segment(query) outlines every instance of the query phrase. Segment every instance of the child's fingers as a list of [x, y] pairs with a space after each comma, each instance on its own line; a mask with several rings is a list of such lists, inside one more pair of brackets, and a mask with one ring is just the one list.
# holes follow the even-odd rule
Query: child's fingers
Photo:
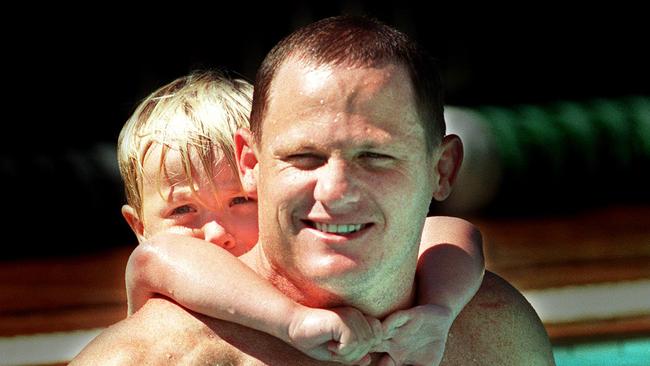
[[328, 343], [327, 347], [330, 352], [333, 361], [341, 362], [347, 364], [351, 364], [355, 365], [367, 355], [368, 351], [367, 347], [352, 346], [348, 345], [343, 345], [338, 342], [332, 341]]
[[372, 360], [370, 355], [367, 352], [361, 353], [357, 350], [348, 354], [342, 354], [338, 353], [338, 344], [335, 342], [329, 342], [327, 347], [330, 352], [330, 357], [328, 360], [345, 364], [350, 365], [355, 365], [366, 366], [370, 364]]
[[381, 358], [378, 364], [378, 366], [397, 366], [397, 365], [390, 355], [387, 354]]
[[353, 349], [350, 344], [344, 344], [340, 342], [335, 341], [331, 341], [327, 343], [327, 348], [331, 353], [342, 356], [346, 355], [349, 351]]
[[357, 309], [349, 308], [340, 308], [336, 309], [333, 309], [343, 320], [346, 326], [341, 328], [341, 332], [338, 339], [343, 344], [359, 342], [364, 343], [368, 342], [374, 338], [374, 329], [370, 322], [371, 318], [366, 316]]
[[407, 350], [402, 347], [397, 343], [389, 339], [390, 340], [386, 340], [372, 350], [375, 352], [387, 353], [379, 360], [378, 366], [382, 366], [386, 365], [391, 366], [401, 366], [407, 364], [411, 364], [406, 362], [408, 355]]
[[444, 352], [444, 348], [441, 352], [436, 353], [429, 364], [429, 365], [433, 365], [437, 366], [441, 363], [443, 356]]
[[371, 356], [368, 354], [366, 354], [366, 355], [356, 362], [355, 364], [361, 366], [369, 366], [372, 360]]
[[405, 324], [409, 321], [411, 317], [408, 312], [404, 311], [398, 311], [388, 316], [382, 323], [383, 333], [384, 340], [393, 337], [396, 330]]
[[375, 353], [381, 353], [388, 352], [390, 349], [390, 344], [391, 340], [387, 339], [382, 341], [375, 345], [371, 348], [370, 352]]
[[370, 346], [371, 348], [378, 344], [382, 342], [384, 338], [383, 336], [384, 332], [383, 331], [383, 327], [381, 321], [374, 317], [366, 316], [366, 318], [371, 329], [372, 335]]
[[371, 355], [367, 354], [362, 357], [358, 359], [348, 362], [337, 360], [333, 361], [346, 363], [350, 365], [367, 366], [369, 366], [372, 361]]
[[321, 346], [308, 350], [307, 354], [312, 358], [321, 361], [333, 361], [336, 356], [335, 354], [322, 345]]
[[345, 335], [338, 340], [329, 342], [327, 349], [340, 356], [344, 356], [348, 359], [355, 359], [368, 352], [372, 346], [377, 342], [370, 335], [370, 331], [365, 334], [360, 334], [355, 336], [354, 334], [349, 335]]

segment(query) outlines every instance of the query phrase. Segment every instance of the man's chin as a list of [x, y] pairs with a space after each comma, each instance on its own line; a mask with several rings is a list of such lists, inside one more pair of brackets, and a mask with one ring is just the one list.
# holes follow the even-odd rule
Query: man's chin
[[300, 274], [303, 280], [302, 285], [303, 294], [302, 299], [303, 304], [311, 307], [328, 308], [349, 305], [356, 297], [360, 291], [358, 287], [362, 282], [360, 275], [362, 271], [356, 266], [336, 264], [324, 267], [310, 268]]
[[359, 276], [364, 274], [365, 270], [360, 262], [346, 255], [336, 254], [329, 254], [317, 257], [312, 257], [303, 268], [302, 276], [309, 281], [326, 288], [333, 290], [340, 287], [342, 289], [354, 284], [358, 283]]

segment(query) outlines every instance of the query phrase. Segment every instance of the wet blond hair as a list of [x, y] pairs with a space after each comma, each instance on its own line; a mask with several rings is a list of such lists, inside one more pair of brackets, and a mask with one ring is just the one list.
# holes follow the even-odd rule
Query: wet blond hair
[[[166, 154], [172, 148], [180, 153], [186, 177], [194, 190], [190, 152], [195, 152], [205, 170], [210, 176], [214, 176], [213, 162], [223, 159], [237, 176], [233, 137], [236, 130], [241, 127], [248, 127], [253, 87], [247, 81], [232, 78], [218, 71], [199, 71], [177, 79], [153, 92], [142, 101], [122, 129], [118, 139], [117, 156], [121, 176], [123, 180], [127, 203], [135, 209], [139, 217], [142, 217], [142, 196], [144, 180], [144, 160], [152, 144], [159, 143], [163, 148], [161, 156], [159, 174], [163, 174]], [[213, 182], [213, 190], [217, 192]]]

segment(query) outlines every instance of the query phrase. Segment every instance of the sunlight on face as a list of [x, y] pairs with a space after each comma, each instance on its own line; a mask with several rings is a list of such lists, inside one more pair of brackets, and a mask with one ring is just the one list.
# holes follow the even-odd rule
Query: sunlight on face
[[332, 73], [332, 68], [325, 66], [321, 66], [305, 73], [304, 78], [304, 83], [302, 87], [301, 94], [311, 95], [321, 89], [329, 79]]
[[318, 70], [297, 60], [290, 60], [279, 69], [272, 91], [273, 95], [263, 124], [264, 128], [258, 160], [259, 164], [258, 195], [263, 198], [259, 207], [263, 248], [271, 268], [282, 268], [282, 276], [295, 283], [306, 286], [314, 285], [343, 297], [363, 297], [373, 304], [389, 301], [379, 289], [378, 282], [394, 289], [398, 299], [413, 288], [403, 278], [412, 278], [422, 226], [436, 185], [435, 170], [427, 153], [425, 132], [417, 112], [414, 95], [406, 70], [401, 65], [387, 64], [379, 67], [349, 68], [342, 66], [321, 66]]

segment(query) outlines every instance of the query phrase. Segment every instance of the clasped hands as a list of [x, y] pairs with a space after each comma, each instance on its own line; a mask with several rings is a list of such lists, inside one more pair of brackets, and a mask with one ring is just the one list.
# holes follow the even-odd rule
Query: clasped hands
[[383, 353], [379, 359], [378, 366], [399, 366], [404, 365], [427, 366], [437, 366], [442, 359], [449, 330], [454, 319], [451, 311], [445, 307], [428, 304], [405, 310], [395, 311], [382, 321], [364, 314], [355, 308], [342, 307], [325, 310], [308, 308], [293, 318], [289, 330], [289, 343], [304, 353], [317, 360], [339, 362], [344, 364], [365, 366], [371, 363], [371, 353]]

